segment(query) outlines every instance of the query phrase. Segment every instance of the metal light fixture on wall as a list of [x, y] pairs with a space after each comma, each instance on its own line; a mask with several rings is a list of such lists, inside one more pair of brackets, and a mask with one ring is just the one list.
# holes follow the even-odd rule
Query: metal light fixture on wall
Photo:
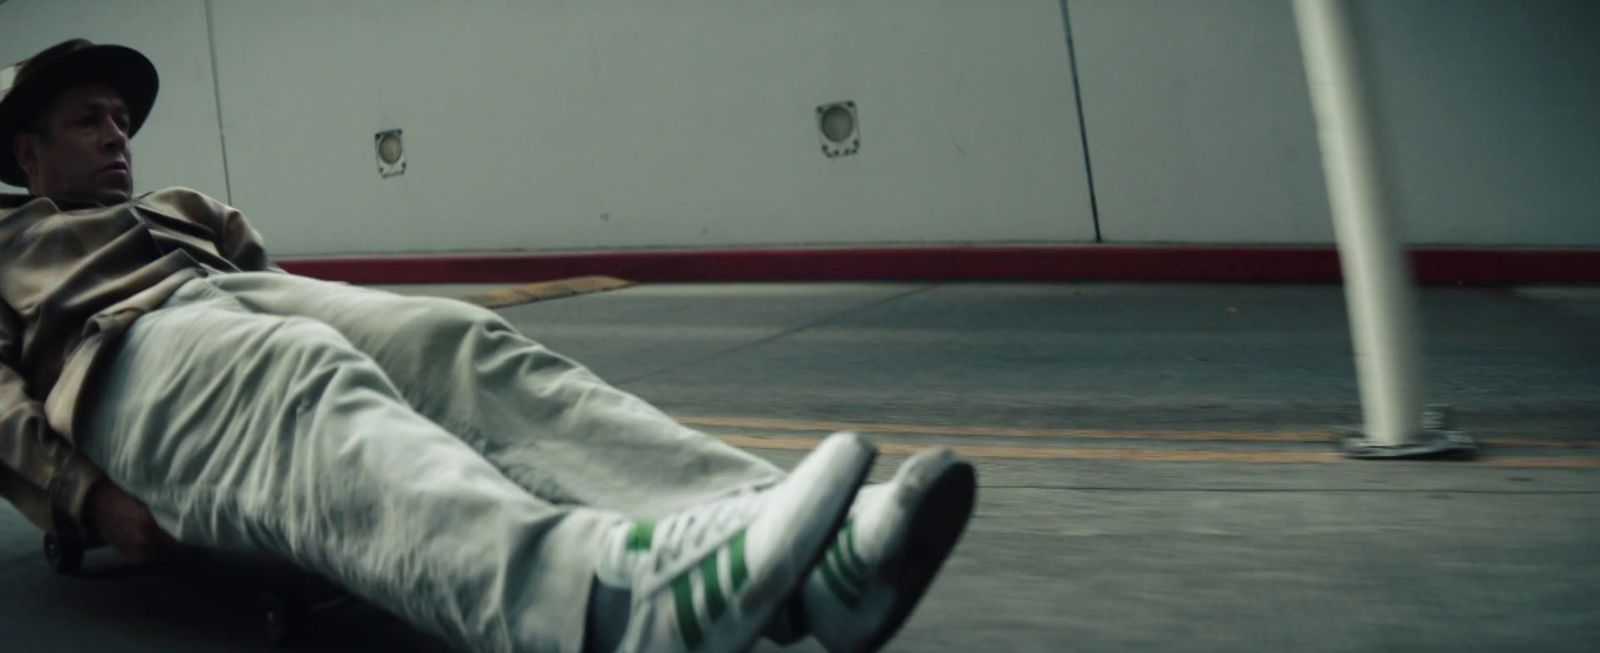
[[816, 113], [822, 152], [830, 158], [852, 155], [860, 151], [860, 133], [857, 107], [853, 101], [843, 101], [821, 105], [816, 108]]
[[375, 133], [375, 145], [379, 174], [385, 178], [405, 173], [406, 166], [401, 128]]

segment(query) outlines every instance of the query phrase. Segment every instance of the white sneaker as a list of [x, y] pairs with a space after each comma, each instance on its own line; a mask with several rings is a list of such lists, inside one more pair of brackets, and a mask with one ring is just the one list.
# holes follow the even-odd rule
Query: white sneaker
[[633, 596], [628, 628], [619, 650], [642, 653], [732, 653], [747, 650], [779, 607], [786, 605], [836, 534], [877, 452], [855, 433], [838, 433], [826, 439], [782, 481], [768, 489], [718, 500], [652, 523], [640, 521], [629, 528], [623, 548], [625, 560], [602, 560], [596, 575], [602, 583], [615, 583], [630, 575]]
[[863, 653], [878, 650], [898, 631], [919, 601], [962, 534], [972, 512], [976, 490], [974, 467], [946, 448], [921, 451], [904, 462], [891, 482], [862, 488], [848, 518], [816, 570], [809, 575], [800, 594], [801, 621], [830, 653]]

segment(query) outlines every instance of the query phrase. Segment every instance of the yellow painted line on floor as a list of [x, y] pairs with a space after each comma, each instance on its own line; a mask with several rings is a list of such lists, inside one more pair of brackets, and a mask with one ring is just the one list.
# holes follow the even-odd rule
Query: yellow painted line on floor
[[1266, 442], [1328, 442], [1332, 434], [1307, 432], [1245, 432], [1137, 429], [1132, 430], [1007, 427], [970, 427], [966, 426], [836, 422], [742, 417], [680, 416], [678, 420], [686, 425], [697, 426], [833, 432], [844, 430], [865, 432], [957, 436], [1036, 438], [1130, 439], [1209, 440]]
[[[793, 431], [812, 431], [829, 432], [845, 430], [872, 433], [970, 437], [1000, 437], [1015, 438], [1128, 440], [1133, 439], [1187, 441], [1282, 442], [1331, 442], [1333, 432], [1268, 432], [1156, 429], [1086, 429], [929, 425], [886, 423], [865, 423], [720, 416], [677, 416], [678, 421], [690, 426]], [[1513, 437], [1485, 438], [1476, 438], [1482, 446], [1540, 448], [1600, 448], [1600, 440], [1588, 438], [1567, 440], [1562, 439]]]
[[[1044, 447], [986, 445], [954, 445], [949, 447], [962, 456], [978, 459], [1051, 460], [1091, 460], [1153, 462], [1194, 463], [1294, 464], [1339, 464], [1353, 461], [1335, 452], [1213, 451], [1103, 448]], [[1482, 456], [1469, 465], [1509, 468], [1561, 468], [1600, 469], [1600, 457]], [[820, 442], [821, 438], [783, 437], [767, 437], [718, 434], [718, 438], [734, 446], [755, 449], [810, 451]], [[876, 445], [881, 454], [907, 455], [926, 448], [923, 444], [891, 442], [881, 442]]]
[[584, 276], [552, 281], [526, 284], [490, 290], [458, 297], [460, 300], [488, 308], [498, 308], [546, 300], [605, 291], [631, 286], [633, 282], [618, 278], [603, 276]]
[[[1067, 460], [1116, 460], [1185, 462], [1300, 463], [1336, 463], [1344, 461], [1338, 454], [1330, 452], [1238, 452], [1171, 450], [1004, 446], [994, 445], [952, 445], [951, 449], [964, 456], [979, 458]], [[810, 450], [820, 442], [820, 438], [764, 437], [718, 434], [717, 437], [734, 446], [761, 449], [794, 450]], [[879, 451], [886, 454], [910, 454], [928, 447], [927, 445], [891, 442], [875, 443]]]
[[1496, 467], [1535, 468], [1600, 468], [1600, 457], [1542, 456], [1496, 456], [1490, 455], [1480, 459], [1479, 463]]

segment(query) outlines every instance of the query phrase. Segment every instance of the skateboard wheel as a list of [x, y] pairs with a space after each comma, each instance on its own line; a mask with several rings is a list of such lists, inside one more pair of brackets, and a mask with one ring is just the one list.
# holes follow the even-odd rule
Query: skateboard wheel
[[261, 594], [259, 601], [264, 635], [268, 643], [280, 646], [296, 642], [304, 636], [306, 623], [309, 619], [309, 611], [304, 601], [294, 593], [285, 591], [268, 591]]
[[50, 567], [59, 574], [68, 575], [73, 574], [81, 569], [85, 551], [81, 546], [61, 541], [51, 534], [46, 534], [43, 538], [43, 552], [46, 560]]

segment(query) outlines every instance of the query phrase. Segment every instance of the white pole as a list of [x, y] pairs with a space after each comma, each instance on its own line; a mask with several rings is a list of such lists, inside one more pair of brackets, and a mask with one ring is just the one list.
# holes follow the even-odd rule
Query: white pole
[[1410, 268], [1390, 218], [1369, 102], [1351, 27], [1350, 5], [1344, 0], [1293, 0], [1314, 111], [1344, 278], [1349, 317], [1352, 329], [1367, 442], [1380, 447], [1399, 446], [1415, 439], [1423, 426], [1422, 370], [1415, 296]]

